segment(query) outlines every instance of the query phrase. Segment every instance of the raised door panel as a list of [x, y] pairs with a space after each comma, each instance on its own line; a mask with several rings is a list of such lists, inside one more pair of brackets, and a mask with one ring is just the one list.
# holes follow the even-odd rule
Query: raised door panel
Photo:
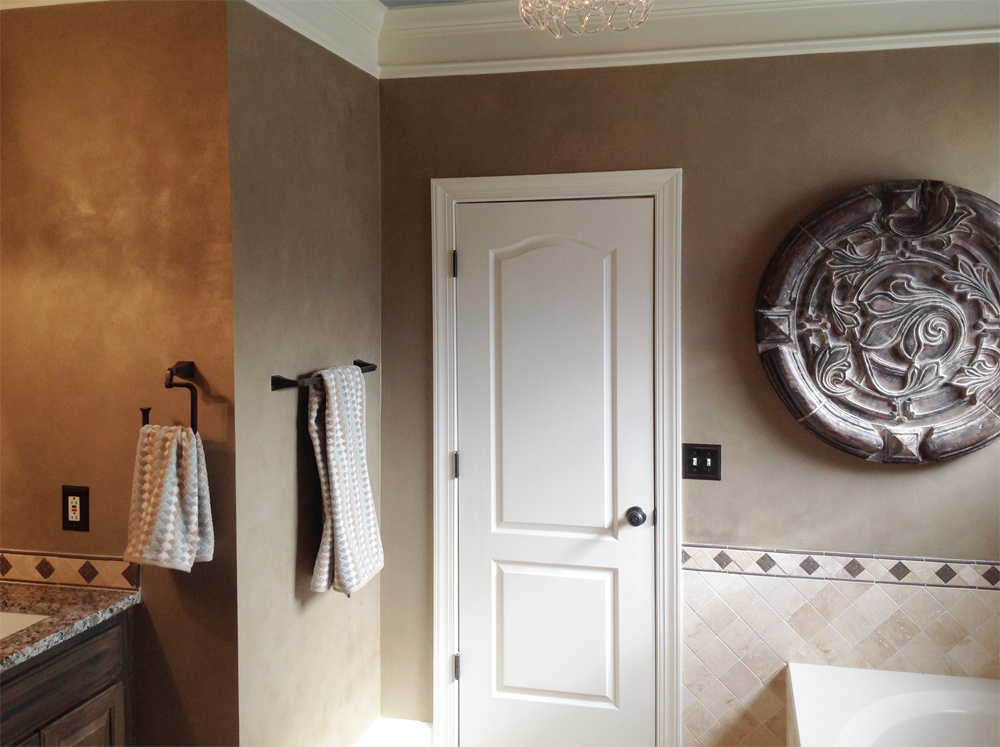
[[540, 701], [550, 700], [599, 707], [615, 706], [617, 701], [616, 598], [614, 570], [520, 563], [497, 563], [497, 692], [505, 695]]
[[613, 322], [612, 281], [614, 251], [598, 249], [557, 237], [546, 237], [493, 253], [493, 312], [491, 321], [496, 371], [495, 402], [498, 452], [497, 523], [503, 529], [544, 529], [556, 531], [610, 532], [615, 512], [612, 475], [612, 368]]
[[119, 683], [106, 690], [41, 730], [41, 745], [56, 747], [111, 747], [125, 744], [124, 732], [125, 726], [124, 712], [125, 708], [123, 685]]

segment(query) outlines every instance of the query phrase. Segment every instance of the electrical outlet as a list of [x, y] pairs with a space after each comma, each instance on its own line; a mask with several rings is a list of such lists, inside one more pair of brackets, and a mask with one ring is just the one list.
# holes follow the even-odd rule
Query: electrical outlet
[[89, 487], [63, 485], [62, 490], [62, 525], [64, 530], [89, 532]]
[[683, 475], [685, 479], [721, 480], [721, 445], [701, 444], [683, 444]]

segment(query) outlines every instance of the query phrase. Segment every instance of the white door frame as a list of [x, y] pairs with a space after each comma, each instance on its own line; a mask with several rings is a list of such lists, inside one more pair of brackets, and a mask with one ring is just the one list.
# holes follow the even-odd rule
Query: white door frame
[[458, 683], [454, 676], [454, 655], [458, 650], [458, 534], [457, 489], [452, 456], [457, 447], [456, 311], [452, 262], [455, 245], [455, 210], [458, 203], [633, 197], [654, 198], [654, 258], [655, 464], [656, 648], [656, 739], [660, 747], [680, 744], [680, 662], [681, 441], [681, 169], [550, 175], [440, 179], [432, 181], [432, 262], [434, 334], [434, 566], [433, 747], [459, 747]]

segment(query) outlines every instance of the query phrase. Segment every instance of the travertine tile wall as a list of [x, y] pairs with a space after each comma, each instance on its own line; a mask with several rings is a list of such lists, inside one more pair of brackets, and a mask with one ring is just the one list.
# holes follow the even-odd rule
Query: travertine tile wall
[[1000, 678], [1000, 594], [997, 563], [792, 552], [743, 548], [685, 546], [683, 556], [683, 689], [682, 720], [684, 745], [785, 745], [785, 664], [791, 662], [994, 678]]

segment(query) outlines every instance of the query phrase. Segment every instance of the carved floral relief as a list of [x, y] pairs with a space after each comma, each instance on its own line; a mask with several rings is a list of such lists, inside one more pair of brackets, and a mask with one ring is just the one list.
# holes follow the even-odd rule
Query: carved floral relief
[[960, 456], [1000, 439], [1000, 206], [986, 197], [939, 182], [907, 181], [871, 185], [844, 195], [801, 222], [787, 237], [765, 273], [756, 302], [757, 347], [766, 370], [778, 394], [798, 420], [823, 440], [849, 453], [877, 462], [928, 463]]

